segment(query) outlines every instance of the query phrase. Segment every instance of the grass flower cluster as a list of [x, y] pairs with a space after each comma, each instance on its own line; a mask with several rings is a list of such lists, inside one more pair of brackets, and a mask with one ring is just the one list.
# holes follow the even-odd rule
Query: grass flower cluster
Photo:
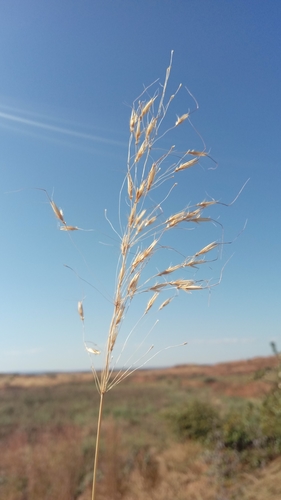
[[[180, 153], [168, 139], [188, 123], [192, 126], [190, 116], [193, 111], [183, 110], [183, 114], [174, 117], [174, 121], [166, 128], [166, 118], [172, 102], [182, 88], [181, 84], [169, 97], [167, 88], [171, 70], [173, 53], [172, 54], [163, 85], [157, 82], [146, 88], [133, 104], [129, 121], [129, 138], [126, 175], [120, 191], [119, 200], [119, 230], [105, 216], [120, 242], [120, 249], [113, 302], [113, 310], [109, 328], [105, 352], [102, 355], [100, 350], [89, 346], [85, 343], [86, 350], [93, 356], [104, 355], [103, 370], [97, 371], [93, 366], [93, 372], [100, 399], [93, 478], [92, 500], [96, 498], [97, 465], [104, 395], [155, 355], [150, 353], [154, 346], [149, 346], [137, 361], [118, 371], [116, 365], [134, 331], [134, 328], [128, 333], [118, 358], [113, 363], [113, 353], [123, 323], [132, 301], [141, 294], [148, 297], [141, 317], [137, 324], [153, 309], [160, 311], [167, 307], [180, 292], [188, 293], [210, 288], [215, 285], [206, 280], [197, 280], [187, 274], [188, 270], [193, 271], [206, 263], [211, 252], [218, 249], [224, 243], [222, 239], [211, 241], [191, 255], [184, 255], [175, 248], [168, 247], [165, 243], [168, 234], [177, 229], [197, 226], [206, 223], [222, 226], [205, 212], [213, 206], [223, 203], [213, 199], [203, 199], [191, 206], [186, 206], [174, 213], [167, 213], [168, 198], [178, 185], [182, 183], [188, 170], [198, 164], [204, 158], [208, 158], [215, 169], [216, 163], [206, 150], [203, 140], [201, 150], [187, 149]], [[53, 211], [60, 224], [60, 229], [67, 232], [81, 229], [67, 224], [63, 213], [51, 199], [49, 200]], [[175, 262], [149, 272], [148, 265], [154, 257], [160, 265], [164, 261], [159, 255], [168, 251], [175, 256]], [[78, 312], [84, 326], [83, 301], [78, 301]], [[195, 103], [195, 111], [198, 107], [197, 100], [186, 90]], [[217, 260], [217, 253], [212, 260]]]

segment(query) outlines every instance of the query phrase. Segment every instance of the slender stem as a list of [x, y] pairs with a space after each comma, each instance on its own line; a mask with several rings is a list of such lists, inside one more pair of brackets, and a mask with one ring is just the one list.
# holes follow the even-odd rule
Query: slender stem
[[103, 402], [104, 393], [102, 392], [101, 391], [100, 398], [99, 413], [98, 418], [98, 422], [96, 438], [95, 455], [94, 464], [93, 475], [92, 496], [92, 500], [95, 500], [96, 477], [97, 473], [98, 454], [99, 450], [99, 445], [100, 433], [102, 416]]

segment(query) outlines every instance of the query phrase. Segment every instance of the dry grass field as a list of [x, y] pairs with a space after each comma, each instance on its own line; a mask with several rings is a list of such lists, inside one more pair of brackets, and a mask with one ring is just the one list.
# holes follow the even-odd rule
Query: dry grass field
[[[281, 413], [279, 404], [277, 356], [208, 366], [196, 365], [185, 365], [167, 369], [140, 370], [109, 393], [105, 399], [104, 417], [101, 440], [100, 461], [98, 469], [97, 496], [99, 500], [220, 500], [281, 500], [281, 430], [276, 419]], [[0, 499], [7, 500], [88, 500], [91, 496], [91, 487], [98, 400], [91, 373], [58, 373], [32, 376], [24, 375], [0, 375], [0, 434], [1, 442], [0, 465]]]

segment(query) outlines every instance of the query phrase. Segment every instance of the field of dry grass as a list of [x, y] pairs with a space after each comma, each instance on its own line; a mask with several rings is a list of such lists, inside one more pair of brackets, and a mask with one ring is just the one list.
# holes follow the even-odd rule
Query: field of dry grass
[[[209, 366], [185, 365], [167, 369], [141, 370], [108, 394], [105, 403], [98, 474], [97, 492], [99, 500], [204, 500], [276, 500], [281, 498], [281, 455], [274, 446], [270, 450], [257, 442], [243, 448], [229, 445], [219, 433], [213, 433], [211, 439], [197, 439], [176, 433], [171, 416], [176, 411], [181, 411], [193, 401], [197, 400], [215, 408], [221, 415], [242, 413], [246, 407], [258, 408], [274, 384], [277, 358], [271, 357]], [[1, 443], [0, 466], [0, 498], [4, 500], [86, 500], [90, 498], [96, 419], [98, 408], [98, 400], [91, 374], [80, 373], [62, 374], [58, 373], [33, 376], [0, 375], [0, 433]]]

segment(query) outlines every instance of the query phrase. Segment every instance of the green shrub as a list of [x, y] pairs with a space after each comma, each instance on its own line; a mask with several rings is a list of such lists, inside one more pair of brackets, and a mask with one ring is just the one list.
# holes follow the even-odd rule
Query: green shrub
[[274, 442], [278, 449], [281, 450], [281, 394], [279, 390], [275, 390], [277, 391], [272, 392], [265, 397], [261, 409], [261, 428], [263, 433], [267, 438], [268, 441], [272, 443]]
[[225, 417], [223, 423], [223, 438], [225, 446], [234, 449], [238, 451], [242, 451], [254, 446], [261, 439], [262, 435], [260, 424], [260, 413], [259, 408], [253, 406], [250, 403], [245, 409], [241, 410], [230, 411]]
[[219, 415], [215, 408], [211, 404], [197, 400], [194, 400], [181, 410], [179, 410], [170, 415], [176, 432], [180, 438], [187, 438], [204, 440], [219, 426], [220, 420]]

